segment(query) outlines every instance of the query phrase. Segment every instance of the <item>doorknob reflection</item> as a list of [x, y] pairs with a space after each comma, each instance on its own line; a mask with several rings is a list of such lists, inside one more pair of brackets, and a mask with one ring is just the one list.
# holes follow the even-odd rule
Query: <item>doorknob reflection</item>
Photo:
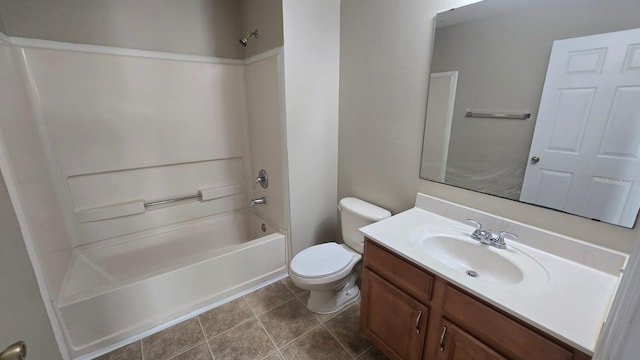
[[0, 353], [0, 360], [22, 360], [26, 359], [26, 345], [24, 341], [18, 341], [8, 347]]

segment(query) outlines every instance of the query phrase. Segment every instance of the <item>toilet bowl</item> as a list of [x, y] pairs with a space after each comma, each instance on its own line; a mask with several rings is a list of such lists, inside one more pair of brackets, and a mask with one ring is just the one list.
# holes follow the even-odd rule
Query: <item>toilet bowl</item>
[[307, 306], [310, 311], [321, 314], [329, 314], [337, 311], [359, 298], [360, 292], [357, 283], [360, 273], [360, 261], [362, 257], [364, 238], [359, 232], [359, 228], [391, 216], [389, 211], [356, 198], [346, 198], [341, 200], [338, 207], [341, 215], [342, 233], [345, 244], [330, 242], [312, 246], [300, 252], [292, 259], [289, 270], [289, 275], [293, 283], [300, 288], [311, 291]]
[[291, 260], [289, 275], [294, 284], [300, 288], [311, 291], [307, 306], [313, 312], [321, 314], [332, 313], [359, 298], [359, 290], [356, 284], [358, 273], [355, 268], [362, 258], [360, 254], [343, 245], [331, 242], [310, 247], [302, 251]]

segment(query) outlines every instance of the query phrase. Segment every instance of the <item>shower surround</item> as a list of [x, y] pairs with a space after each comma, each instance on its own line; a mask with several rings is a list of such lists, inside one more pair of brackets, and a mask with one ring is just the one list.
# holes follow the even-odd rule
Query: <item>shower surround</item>
[[[1, 37], [0, 42], [0, 103], [6, 115], [0, 121], [0, 164], [58, 341], [68, 357], [83, 358], [193, 313], [206, 310], [216, 303], [286, 274], [289, 247], [283, 127], [282, 50], [278, 48], [246, 60], [236, 60]], [[254, 187], [254, 178], [262, 167], [269, 171], [269, 188]], [[197, 194], [204, 197], [151, 207], [147, 203]], [[265, 196], [268, 203], [248, 210], [249, 198]]]

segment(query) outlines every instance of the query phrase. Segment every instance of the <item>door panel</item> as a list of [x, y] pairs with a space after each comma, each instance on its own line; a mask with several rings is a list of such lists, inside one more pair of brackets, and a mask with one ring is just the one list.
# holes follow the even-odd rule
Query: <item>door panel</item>
[[618, 221], [623, 214], [625, 201], [629, 196], [632, 187], [632, 183], [628, 181], [622, 181], [607, 179], [599, 177], [592, 177], [590, 186], [587, 195], [587, 201], [585, 206], [585, 210], [588, 217], [600, 219], [607, 222]]
[[568, 172], [564, 172], [546, 169], [542, 169], [539, 173], [540, 178], [539, 180], [540, 186], [537, 190], [536, 197], [539, 205], [540, 205], [552, 208], [560, 208], [564, 206], [571, 184], [573, 174]]
[[636, 71], [640, 70], [640, 44], [637, 44], [629, 46], [625, 60], [623, 71]]
[[577, 51], [573, 51], [569, 53], [566, 74], [584, 73], [601, 73], [607, 49], [605, 48], [600, 48], [598, 49], [592, 49]]
[[638, 104], [640, 104], [640, 87], [618, 87], [616, 92], [612, 106], [611, 114], [608, 119], [605, 125], [606, 129], [603, 135], [599, 156], [607, 156], [624, 160], [638, 160], [638, 155], [640, 148], [640, 116]]
[[582, 142], [584, 133], [591, 110], [596, 88], [586, 88], [584, 89], [561, 89], [558, 91], [556, 109], [550, 121], [553, 125], [549, 142], [546, 151], [566, 152], [574, 155], [578, 155]]

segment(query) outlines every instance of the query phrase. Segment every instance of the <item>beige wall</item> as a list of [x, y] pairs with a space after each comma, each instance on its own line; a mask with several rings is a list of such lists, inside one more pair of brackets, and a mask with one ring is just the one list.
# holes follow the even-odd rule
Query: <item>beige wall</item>
[[441, 0], [437, 1], [407, 0], [390, 2], [383, 0], [342, 0], [341, 13], [340, 113], [338, 191], [339, 197], [357, 196], [387, 208], [395, 213], [411, 208], [417, 191], [440, 197], [554, 231], [629, 252], [635, 242], [639, 232], [580, 218], [419, 179], [419, 168], [426, 102], [426, 91], [433, 33], [433, 18], [437, 12], [474, 1]]
[[340, 0], [283, 0], [284, 51], [286, 138], [288, 160], [292, 256], [314, 244], [335, 240], [337, 206], [338, 118], [340, 47]]
[[[515, 199], [519, 198], [544, 81], [553, 41], [557, 40], [636, 28], [640, 22], [640, 2], [630, 2], [626, 0], [599, 2], [588, 0], [569, 6], [564, 2], [535, 6], [535, 9], [519, 10], [439, 29], [435, 37], [432, 72], [459, 71], [448, 157], [446, 183]], [[476, 119], [465, 118], [467, 109], [481, 110], [530, 111], [533, 118], [526, 120]]]
[[13, 208], [2, 176], [0, 176], [0, 305], [0, 350], [18, 340], [24, 340], [28, 347], [28, 359], [61, 359], [60, 354], [42, 299]]
[[431, 17], [439, 10], [450, 8], [465, 1], [443, 1], [404, 0], [398, 1], [374, 0], [342, 0], [341, 11], [340, 115], [339, 142], [339, 197], [356, 196], [386, 208], [395, 213], [413, 206], [418, 183], [426, 102], [432, 29]]
[[252, 37], [249, 41], [248, 45], [244, 49], [244, 57], [247, 58], [266, 51], [283, 45], [282, 12], [282, 0], [241, 0], [241, 21], [242, 19], [241, 34], [237, 37], [243, 36], [249, 32], [258, 29], [260, 34], [258, 40]]
[[[99, 1], [74, 0], [53, 2], [46, 0], [34, 0], [27, 2], [20, 0], [0, 0], [0, 31], [11, 36], [77, 43], [230, 58], [246, 58], [283, 45], [282, 16], [282, 0], [184, 0], [180, 1], [164, 0], [139, 0], [127, 2], [113, 0]], [[259, 29], [259, 39], [251, 38], [247, 47], [242, 47], [237, 40], [254, 29]]]
[[39, 0], [0, 0], [0, 10], [4, 16], [7, 35], [21, 37], [67, 42], [190, 54], [231, 58], [242, 58], [243, 52], [238, 40], [242, 35], [240, 16], [240, 2], [235, 0], [147, 0], [125, 1], [109, 0], [97, 1], [75, 0], [61, 1]]
[[6, 34], [6, 30], [2, 13], [0, 10], [0, 32]]

